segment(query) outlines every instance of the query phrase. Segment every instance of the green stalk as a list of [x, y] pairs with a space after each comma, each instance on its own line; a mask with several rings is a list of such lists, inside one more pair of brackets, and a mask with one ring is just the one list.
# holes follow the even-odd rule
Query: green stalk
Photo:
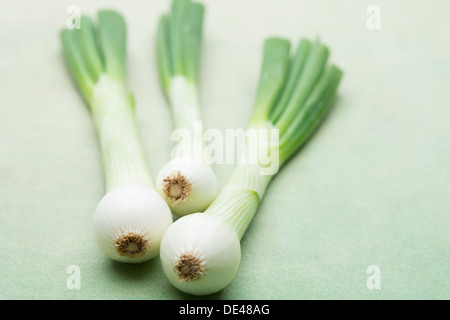
[[311, 42], [307, 39], [302, 39], [299, 43], [298, 47], [296, 51], [295, 55], [290, 64], [289, 73], [287, 80], [279, 99], [271, 110], [270, 119], [274, 124], [280, 118], [285, 106], [288, 104], [293, 93], [296, 88], [297, 82], [305, 66], [309, 51], [311, 47]]
[[91, 74], [85, 62], [77, 40], [76, 31], [65, 29], [61, 31], [61, 39], [64, 52], [65, 59], [70, 72], [75, 80], [77, 86], [86, 102], [90, 103], [93, 87], [96, 80], [92, 78]]
[[[321, 75], [324, 69], [329, 55], [329, 51], [327, 47], [318, 41], [316, 41], [312, 46], [308, 53], [304, 67], [296, 77], [295, 86], [295, 90], [293, 90], [287, 103], [281, 107], [283, 110], [278, 119], [275, 120], [275, 124], [280, 131], [280, 136], [284, 135], [292, 120], [298, 113], [313, 89]], [[302, 49], [300, 46], [298, 50]]]
[[98, 14], [98, 37], [101, 48], [102, 56], [103, 54], [105, 68], [104, 69], [109, 76], [122, 83], [125, 84], [126, 48], [126, 26], [123, 17], [117, 13], [112, 11], [100, 11]]
[[[99, 47], [95, 29], [92, 20], [84, 16], [80, 17], [80, 25], [84, 26], [75, 32], [70, 33], [75, 34], [78, 42], [78, 47], [81, 52], [83, 59], [91, 78], [94, 83], [97, 82], [100, 75], [103, 71], [104, 67], [102, 59], [99, 54]], [[70, 32], [68, 29], [64, 31]]]
[[89, 17], [82, 16], [81, 21], [81, 28], [72, 30], [64, 29], [60, 33], [65, 59], [73, 79], [89, 108], [98, 136], [102, 157], [107, 191], [124, 184], [142, 184], [153, 186], [140, 140], [135, 119], [133, 97], [127, 90], [125, 84], [125, 73], [126, 27], [124, 19], [119, 13], [109, 10], [103, 10], [98, 13], [97, 29]]
[[323, 72], [318, 82], [309, 96], [303, 107], [294, 118], [291, 124], [280, 141], [280, 162], [285, 163], [312, 135], [316, 129], [324, 119], [331, 107], [334, 97], [342, 76], [342, 71], [334, 65], [331, 65]]
[[[300, 42], [296, 53], [292, 60], [288, 55], [289, 41], [279, 38], [270, 38], [265, 41], [263, 61], [260, 76], [260, 82], [255, 103], [248, 128], [265, 128], [279, 130], [279, 143], [273, 141], [268, 145], [263, 147], [273, 151], [278, 151], [279, 169], [305, 144], [322, 122], [330, 108], [342, 76], [342, 71], [334, 65], [326, 67], [326, 63], [329, 53], [328, 48], [317, 40], [311, 47], [309, 40], [304, 39]], [[261, 174], [262, 165], [256, 163], [244, 163], [236, 168], [214, 202], [204, 213], [220, 216], [230, 223], [240, 239], [241, 239], [254, 216], [268, 186], [273, 178], [277, 173], [270, 175]], [[290, 72], [286, 66], [290, 66]]]
[[170, 92], [171, 82], [177, 75], [187, 79], [192, 86], [197, 87], [198, 83], [199, 62], [200, 56], [203, 30], [204, 8], [202, 4], [188, 0], [173, 0], [171, 7], [171, 12], [161, 16], [158, 23], [157, 42], [157, 62], [163, 90], [170, 100]]
[[169, 99], [169, 94], [168, 89], [170, 86], [170, 81], [174, 73], [172, 65], [171, 58], [169, 39], [170, 16], [166, 14], [162, 15], [158, 23], [157, 36], [157, 46], [156, 44], [157, 52], [157, 64], [160, 80], [162, 87], [164, 93], [167, 99]]
[[204, 7], [202, 4], [188, 0], [173, 0], [171, 7], [171, 12], [161, 16], [158, 25], [157, 40], [156, 44], [157, 48], [157, 62], [160, 80], [162, 88], [170, 106], [175, 129], [187, 129], [193, 132], [196, 122], [201, 122], [199, 95], [198, 91], [199, 63], [201, 48], [203, 27]]
[[288, 40], [279, 38], [271, 38], [265, 41], [263, 52], [264, 52], [260, 78], [255, 103], [253, 109], [252, 116], [250, 120], [250, 127], [259, 125], [266, 122], [269, 117], [271, 111], [280, 94], [281, 91], [285, 85], [285, 80], [286, 76], [289, 71], [290, 59], [290, 43]]

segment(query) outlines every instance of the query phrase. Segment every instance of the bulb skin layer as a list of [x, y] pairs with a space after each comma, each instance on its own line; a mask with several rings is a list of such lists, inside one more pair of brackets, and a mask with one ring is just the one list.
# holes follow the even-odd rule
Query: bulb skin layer
[[[211, 167], [203, 162], [194, 160], [189, 158], [182, 157], [173, 159], [166, 163], [160, 170], [157, 175], [155, 185], [156, 190], [161, 194], [168, 204], [173, 213], [179, 217], [198, 212], [203, 212], [210, 205], [217, 195], [218, 185], [216, 176]], [[181, 178], [182, 179], [184, 192], [182, 196], [178, 198], [171, 197], [167, 190], [167, 184], [169, 180], [174, 181]]]
[[156, 257], [159, 253], [161, 240], [168, 227], [172, 224], [173, 220], [170, 209], [167, 204], [157, 191], [151, 187], [144, 185], [124, 185], [115, 188], [106, 193], [99, 203], [94, 214], [93, 220], [95, 239], [101, 251], [108, 257], [117, 261], [129, 263], [139, 263], [147, 261]]
[[[198, 296], [211, 294], [219, 291], [226, 287], [233, 279], [239, 267], [241, 256], [240, 242], [236, 233], [227, 222], [220, 217], [215, 215], [202, 213], [195, 213], [180, 218], [173, 223], [166, 232], [161, 243], [160, 258], [163, 270], [170, 283], [182, 292]], [[184, 265], [193, 271], [190, 275], [185, 269], [179, 267], [185, 260], [189, 263]], [[195, 264], [195, 269], [191, 266]]]

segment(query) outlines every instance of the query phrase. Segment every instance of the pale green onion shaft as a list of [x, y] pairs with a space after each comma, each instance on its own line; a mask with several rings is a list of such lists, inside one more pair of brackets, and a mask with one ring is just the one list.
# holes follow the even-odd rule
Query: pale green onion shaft
[[157, 42], [157, 64], [162, 88], [171, 108], [175, 128], [187, 129], [193, 131], [195, 122], [201, 121], [198, 87], [200, 56], [202, 39], [204, 12], [204, 7], [202, 4], [188, 0], [173, 0], [170, 13], [162, 15], [158, 23]]
[[217, 180], [211, 166], [211, 159], [204, 151], [203, 135], [205, 130], [202, 121], [199, 97], [199, 71], [204, 12], [204, 5], [190, 0], [173, 0], [170, 12], [161, 16], [158, 24], [157, 41], [157, 62], [161, 85], [172, 115], [174, 130], [172, 134], [172, 140], [178, 140], [171, 153], [171, 159], [158, 171], [155, 184], [157, 189], [171, 207], [173, 213], [180, 216], [205, 210], [217, 195]]
[[[196, 295], [204, 295], [214, 293], [224, 288], [232, 281], [239, 267], [241, 256], [240, 242], [252, 220], [259, 206], [269, 184], [278, 171], [306, 142], [322, 122], [332, 104], [342, 73], [336, 66], [327, 66], [328, 49], [318, 41], [312, 43], [308, 40], [302, 40], [293, 58], [290, 55], [290, 41], [279, 38], [266, 39], [258, 91], [248, 129], [266, 132], [266, 140], [258, 140], [246, 145], [240, 164], [231, 175], [217, 197], [205, 211], [180, 218], [169, 227], [161, 243], [161, 261], [164, 273], [173, 285], [184, 292]], [[268, 157], [276, 163], [275, 170], [264, 171], [269, 163], [260, 154], [269, 154], [277, 157]], [[267, 131], [278, 133], [269, 138]]]
[[[311, 42], [306, 39], [301, 40], [294, 56], [290, 58], [290, 41], [279, 38], [268, 38], [265, 43], [263, 60], [258, 91], [250, 122], [248, 128], [272, 128], [279, 131], [279, 144], [269, 146], [269, 148], [278, 148], [279, 169], [303, 146], [322, 122], [330, 108], [342, 75], [342, 71], [334, 65], [327, 65], [328, 54], [328, 48], [319, 41]], [[221, 216], [231, 223], [238, 236], [242, 238], [256, 211], [267, 187], [276, 174], [268, 175], [261, 174], [261, 165], [247, 163], [239, 166], [235, 170], [218, 196], [205, 213]]]
[[88, 17], [81, 17], [80, 29], [66, 29], [61, 32], [61, 39], [67, 64], [75, 82], [89, 108], [97, 133], [101, 152], [106, 183], [106, 193], [99, 202], [94, 213], [93, 224], [95, 239], [102, 252], [108, 257], [117, 261], [131, 263], [140, 263], [156, 257], [159, 253], [161, 240], [165, 232], [173, 221], [170, 209], [165, 201], [154, 188], [141, 144], [136, 122], [133, 96], [127, 91], [125, 82], [126, 48], [126, 24], [122, 16], [117, 11], [99, 11], [97, 28]]
[[125, 81], [126, 49], [126, 25], [122, 16], [115, 11], [103, 10], [98, 13], [97, 29], [90, 17], [82, 16], [79, 29], [64, 29], [61, 33], [61, 39], [67, 64], [75, 82], [88, 106], [97, 131], [101, 150], [107, 190], [125, 184], [143, 184], [153, 186], [142, 148], [136, 124], [133, 96], [127, 92]]

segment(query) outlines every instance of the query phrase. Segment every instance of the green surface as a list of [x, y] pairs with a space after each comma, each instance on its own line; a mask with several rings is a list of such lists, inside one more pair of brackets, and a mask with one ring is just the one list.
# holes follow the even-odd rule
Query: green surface
[[[305, 148], [285, 166], [272, 183], [253, 222], [242, 241], [242, 262], [237, 276], [225, 290], [208, 298], [231, 299], [450, 299], [450, 42], [449, 1], [433, 1], [433, 5], [417, 1], [262, 1], [207, 1], [200, 79], [205, 126], [220, 129], [245, 128], [255, 96], [261, 59], [263, 39], [274, 34], [295, 40], [318, 35], [331, 48], [331, 59], [345, 71], [336, 105], [324, 125]], [[164, 278], [158, 259], [141, 265], [126, 265], [113, 262], [102, 256], [92, 239], [91, 221], [95, 207], [105, 188], [96, 136], [89, 114], [69, 77], [62, 58], [58, 32], [65, 24], [69, 3], [62, 1], [10, 1], [3, 4], [0, 16], [2, 22], [0, 62], [0, 299], [183, 299], [192, 297], [179, 292]], [[171, 118], [159, 84], [154, 44], [158, 17], [170, 7], [167, 1], [73, 1], [84, 13], [93, 16], [100, 9], [108, 7], [120, 10], [128, 22], [128, 86], [135, 96], [139, 127], [153, 176], [170, 156]], [[367, 7], [375, 3], [381, 8], [381, 30], [371, 30], [366, 27]], [[77, 265], [81, 272], [81, 289], [69, 289], [67, 267]], [[367, 267], [379, 266], [381, 289], [367, 288]], [[215, 166], [221, 185], [234, 166]]]

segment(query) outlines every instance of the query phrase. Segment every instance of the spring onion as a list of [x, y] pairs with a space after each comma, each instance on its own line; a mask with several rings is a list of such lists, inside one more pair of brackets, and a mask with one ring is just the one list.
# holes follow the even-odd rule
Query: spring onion
[[204, 130], [197, 124], [201, 123], [199, 95], [198, 91], [199, 61], [202, 36], [204, 9], [202, 4], [188, 0], [173, 0], [170, 13], [162, 15], [158, 23], [157, 44], [157, 61], [162, 88], [171, 110], [175, 132], [185, 131], [190, 139], [179, 144], [173, 151], [171, 159], [160, 170], [157, 175], [155, 184], [157, 189], [166, 200], [174, 214], [182, 216], [195, 212], [200, 212], [206, 209], [214, 199], [217, 193], [217, 181], [209, 160], [203, 156], [202, 147], [203, 142], [196, 143], [194, 136], [202, 136]]
[[[255, 214], [269, 184], [278, 171], [272, 174], [261, 174], [264, 164], [248, 162], [237, 166], [212, 204], [202, 213], [196, 213], [180, 218], [169, 227], [161, 243], [160, 257], [164, 273], [172, 284], [181, 291], [195, 295], [205, 295], [220, 291], [232, 281], [239, 267], [241, 255], [241, 240]], [[278, 130], [278, 139], [269, 140], [259, 147], [274, 152], [278, 152], [279, 165], [280, 169], [313, 134], [328, 113], [342, 76], [342, 71], [336, 66], [327, 64], [329, 49], [318, 40], [313, 42], [307, 39], [301, 39], [293, 57], [290, 56], [291, 42], [282, 38], [274, 37], [266, 40], [264, 44], [264, 53], [258, 89], [248, 128], [265, 128]], [[248, 152], [253, 153], [258, 151], [250, 148]]]
[[99, 247], [106, 256], [118, 261], [134, 263], [146, 261], [158, 255], [161, 239], [166, 230], [173, 220], [170, 209], [164, 200], [155, 189], [149, 173], [134, 116], [135, 107], [133, 97], [126, 89], [125, 80], [126, 40], [126, 22], [118, 12], [108, 10], [98, 12], [98, 23], [96, 29], [92, 20], [85, 16], [81, 16], [79, 29], [64, 29], [60, 33], [64, 55], [69, 71], [89, 109], [99, 140], [106, 183], [106, 193], [99, 203], [95, 211], [93, 220], [95, 237]]

